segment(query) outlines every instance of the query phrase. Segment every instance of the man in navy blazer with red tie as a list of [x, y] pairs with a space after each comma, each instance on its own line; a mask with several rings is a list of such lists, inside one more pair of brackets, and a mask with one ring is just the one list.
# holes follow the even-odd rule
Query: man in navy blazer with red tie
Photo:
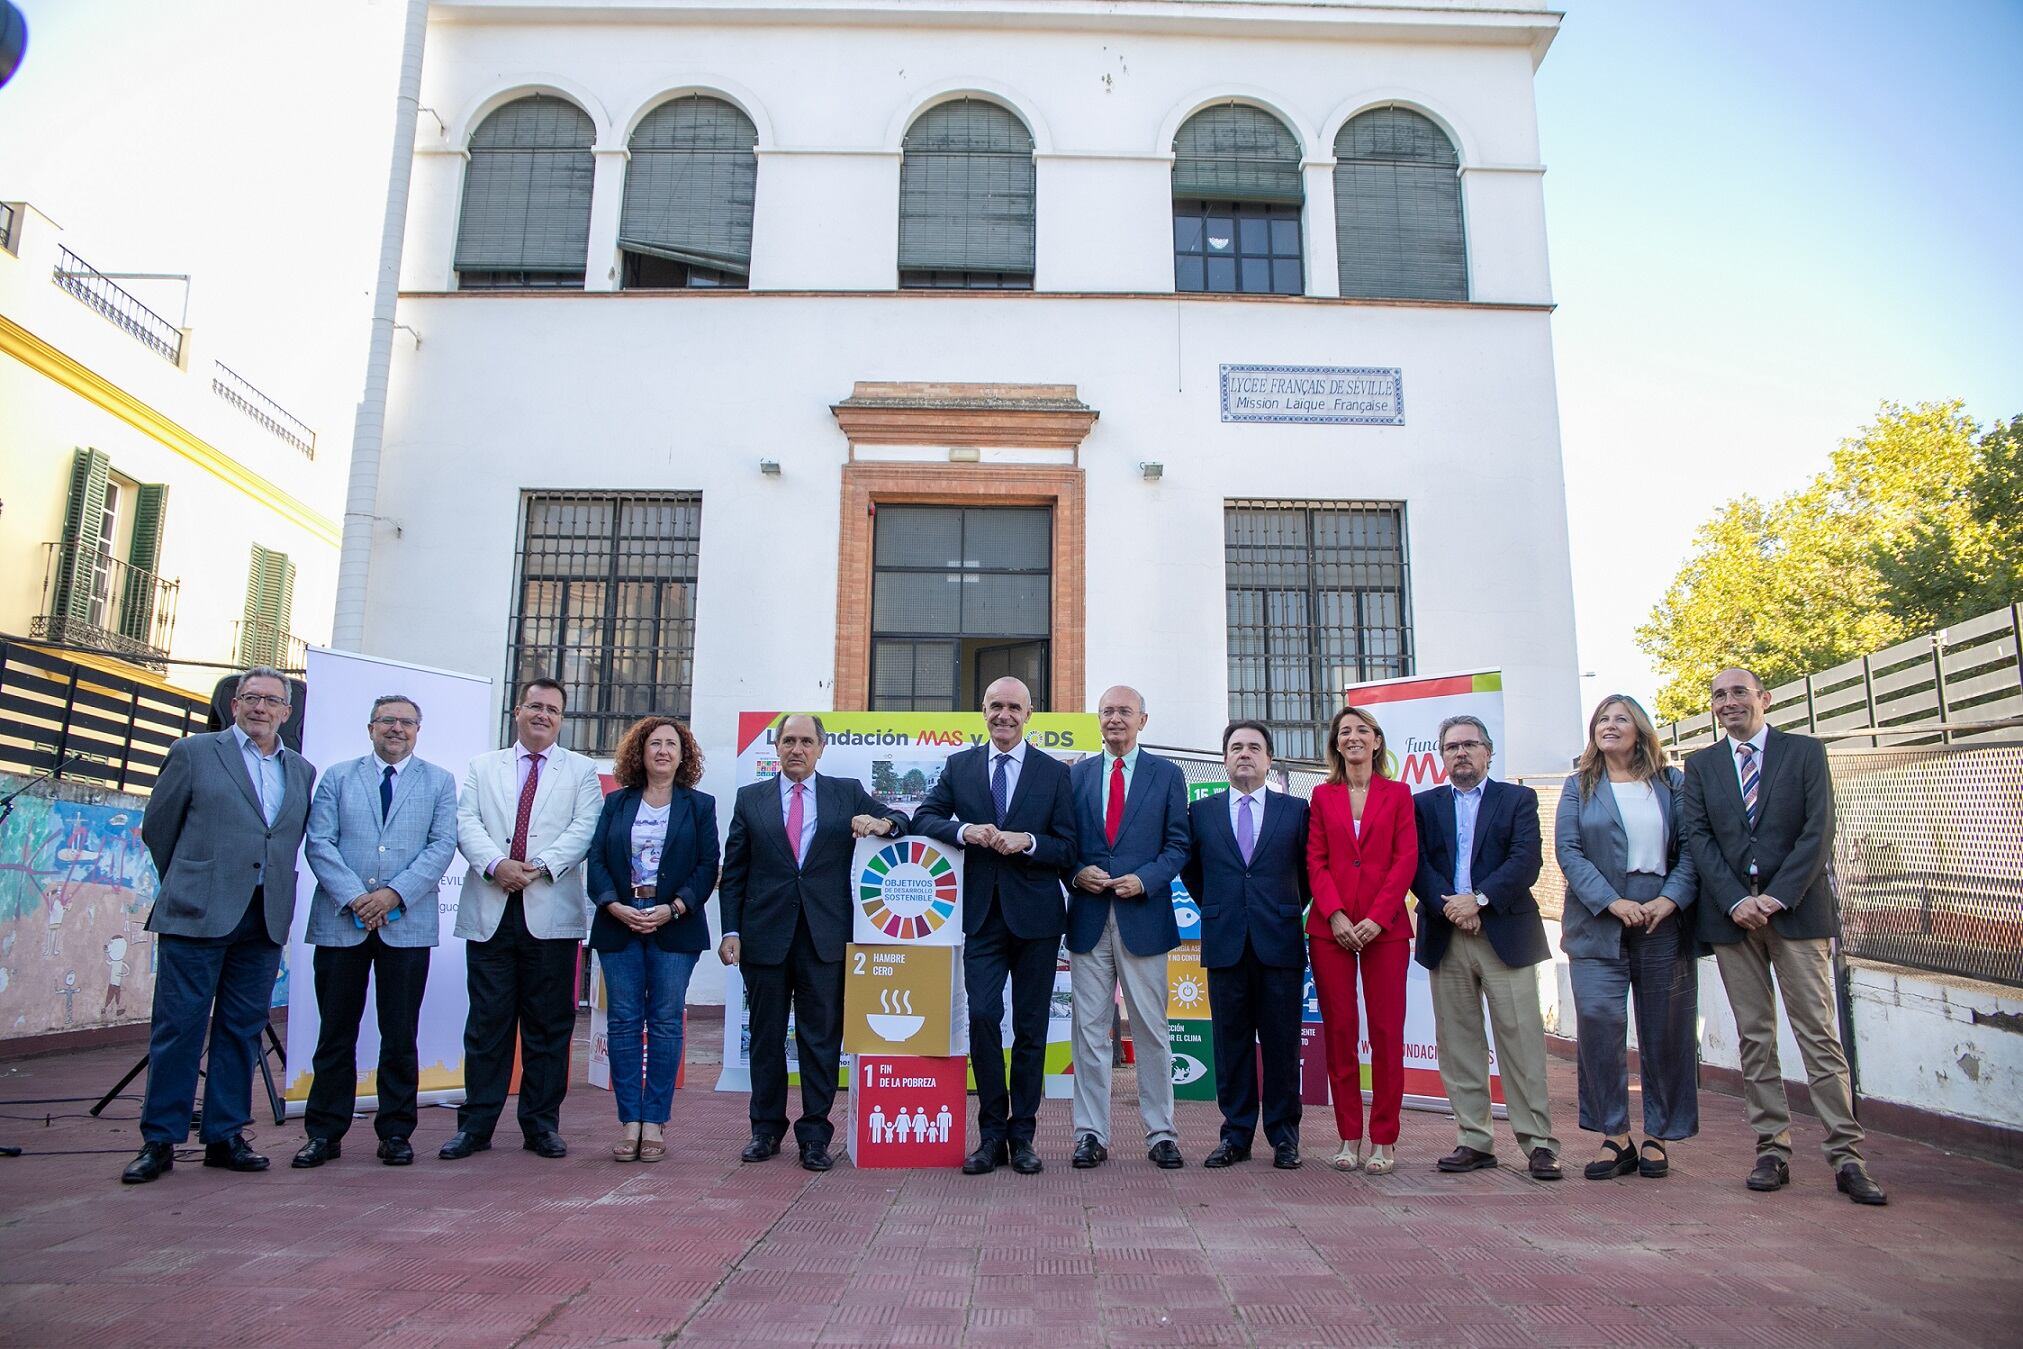
[[[912, 830], [964, 850], [963, 963], [969, 1004], [971, 1060], [976, 1082], [979, 1147], [964, 1161], [964, 1174], [986, 1174], [1007, 1162], [1020, 1174], [1036, 1174], [1044, 1168], [1034, 1145], [1037, 1110], [1043, 1095], [1045, 1048], [1060, 940], [1066, 922], [1061, 877], [1074, 858], [1075, 826], [1068, 768], [1023, 739], [1033, 700], [1024, 682], [1007, 675], [986, 689], [984, 713], [990, 742], [952, 755], [912, 820]], [[1013, 1045], [1008, 1091], [1002, 1041], [1003, 997], [1008, 979], [1012, 990]]]
[[1308, 804], [1289, 793], [1268, 791], [1264, 784], [1271, 761], [1271, 735], [1262, 722], [1233, 721], [1223, 732], [1223, 754], [1231, 788], [1191, 803], [1192, 846], [1182, 877], [1202, 914], [1201, 958], [1208, 977], [1218, 1103], [1224, 1116], [1220, 1142], [1203, 1163], [1215, 1169], [1248, 1159], [1260, 1114], [1259, 1057], [1262, 1061], [1262, 1123], [1278, 1169], [1299, 1167], [1301, 1007], [1306, 959], [1301, 934], [1302, 910], [1307, 898]]

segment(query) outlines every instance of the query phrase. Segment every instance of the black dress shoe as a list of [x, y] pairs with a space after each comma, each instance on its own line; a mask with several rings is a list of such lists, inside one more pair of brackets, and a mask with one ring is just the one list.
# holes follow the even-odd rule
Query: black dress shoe
[[1788, 1165], [1773, 1154], [1763, 1154], [1758, 1157], [1754, 1167], [1744, 1182], [1749, 1190], [1760, 1192], [1776, 1191], [1789, 1183]]
[[264, 1171], [270, 1166], [269, 1159], [253, 1151], [240, 1134], [234, 1134], [231, 1138], [206, 1144], [203, 1166], [246, 1173]]
[[1532, 1179], [1542, 1181], [1557, 1181], [1563, 1179], [1563, 1170], [1556, 1156], [1548, 1149], [1541, 1147], [1532, 1149], [1529, 1155], [1527, 1170]]
[[416, 1155], [408, 1139], [400, 1136], [391, 1136], [381, 1141], [377, 1150], [377, 1156], [382, 1163], [391, 1166], [403, 1166], [412, 1164]]
[[558, 1159], [566, 1157], [568, 1150], [566, 1142], [559, 1134], [551, 1129], [526, 1137], [523, 1143], [523, 1148], [547, 1159]]
[[832, 1168], [834, 1161], [825, 1144], [804, 1144], [800, 1150], [800, 1164], [803, 1169], [813, 1172], [825, 1172]]
[[1078, 1140], [1072, 1156], [1072, 1166], [1077, 1169], [1089, 1169], [1100, 1166], [1107, 1160], [1108, 1154], [1106, 1146], [1093, 1134], [1084, 1133]]
[[439, 1149], [439, 1158], [445, 1160], [458, 1160], [466, 1158], [475, 1153], [490, 1150], [492, 1143], [490, 1137], [480, 1137], [468, 1132], [459, 1131], [451, 1136]]
[[1033, 1175], [1043, 1171], [1043, 1162], [1029, 1141], [1018, 1141], [1011, 1144], [1009, 1152], [1012, 1169], [1017, 1173], [1023, 1175]]
[[1203, 1166], [1207, 1168], [1219, 1169], [1228, 1167], [1240, 1162], [1249, 1160], [1251, 1153], [1249, 1147], [1236, 1145], [1225, 1139], [1219, 1143], [1204, 1159]]
[[1887, 1195], [1883, 1188], [1868, 1175], [1863, 1164], [1859, 1162], [1850, 1162], [1840, 1166], [1836, 1179], [1837, 1189], [1856, 1204], [1878, 1206], [1887, 1205]]
[[745, 1163], [754, 1163], [761, 1162], [777, 1154], [780, 1150], [780, 1139], [768, 1135], [755, 1133], [740, 1154], [740, 1160]]
[[1161, 1169], [1180, 1169], [1186, 1164], [1176, 1144], [1171, 1140], [1162, 1140], [1148, 1149], [1148, 1158]]
[[1497, 1166], [1498, 1162], [1494, 1154], [1462, 1145], [1436, 1163], [1436, 1170], [1446, 1173], [1460, 1173]]
[[[1659, 1140], [1647, 1139], [1642, 1146], [1645, 1151], [1639, 1154], [1637, 1165], [1638, 1174], [1645, 1178], [1663, 1178], [1669, 1174], [1669, 1158], [1664, 1144]], [[1651, 1155], [1651, 1150], [1655, 1150], [1655, 1155]]]
[[1303, 1165], [1299, 1149], [1296, 1143], [1282, 1143], [1274, 1146], [1273, 1157], [1273, 1168], [1287, 1170], [1298, 1169]]
[[166, 1142], [151, 1142], [143, 1144], [135, 1158], [124, 1169], [121, 1177], [122, 1183], [131, 1184], [147, 1183], [155, 1180], [172, 1169], [174, 1164], [174, 1145]]
[[963, 1161], [962, 1172], [967, 1175], [989, 1174], [1008, 1160], [1008, 1150], [1005, 1143], [996, 1141], [986, 1141], [977, 1148]]
[[291, 1167], [297, 1169], [308, 1169], [318, 1167], [327, 1162], [337, 1160], [342, 1155], [339, 1140], [311, 1136], [297, 1152], [291, 1162]]

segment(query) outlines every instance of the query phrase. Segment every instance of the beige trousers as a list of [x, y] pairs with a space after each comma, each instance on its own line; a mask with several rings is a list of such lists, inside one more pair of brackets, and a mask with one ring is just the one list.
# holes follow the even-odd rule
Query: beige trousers
[[1839, 1034], [1832, 985], [1829, 939], [1785, 939], [1768, 925], [1746, 933], [1743, 941], [1715, 946], [1718, 967], [1735, 1017], [1747, 1115], [1756, 1134], [1758, 1155], [1770, 1154], [1788, 1162], [1792, 1154], [1790, 1110], [1779, 1061], [1776, 1002], [1780, 995], [1806, 1070], [1813, 1109], [1826, 1129], [1824, 1152], [1831, 1168], [1863, 1160], [1860, 1147], [1864, 1134], [1855, 1117], [1847, 1062]]
[[1130, 1019], [1141, 1111], [1147, 1147], [1162, 1141], [1177, 1141], [1174, 1125], [1174, 1094], [1167, 1008], [1168, 990], [1167, 955], [1136, 956], [1127, 949], [1118, 932], [1113, 908], [1100, 939], [1088, 953], [1070, 953], [1073, 1018], [1073, 1125], [1076, 1137], [1089, 1133], [1109, 1146], [1112, 1063], [1111, 1029], [1115, 1018], [1115, 998], [1120, 985]]
[[1454, 930], [1440, 964], [1430, 972], [1440, 1073], [1455, 1117], [1459, 1144], [1485, 1153], [1493, 1150], [1489, 1071], [1490, 1043], [1485, 1034], [1483, 1012], [1486, 1005], [1510, 1121], [1522, 1154], [1543, 1147], [1557, 1157], [1561, 1145], [1552, 1132], [1547, 1085], [1545, 1043], [1536, 967], [1509, 967], [1499, 959], [1487, 937]]

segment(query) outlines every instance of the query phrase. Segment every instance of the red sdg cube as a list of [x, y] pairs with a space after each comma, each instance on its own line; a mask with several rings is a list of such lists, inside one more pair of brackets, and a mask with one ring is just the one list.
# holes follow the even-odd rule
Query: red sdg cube
[[921, 1057], [859, 1054], [856, 1058], [851, 1088], [851, 1157], [857, 1168], [912, 1168], [959, 1167], [965, 1158], [966, 1057]]

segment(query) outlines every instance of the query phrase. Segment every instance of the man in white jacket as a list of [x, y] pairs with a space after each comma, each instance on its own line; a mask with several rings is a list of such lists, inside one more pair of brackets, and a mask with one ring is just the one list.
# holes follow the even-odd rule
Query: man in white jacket
[[548, 1158], [565, 1157], [568, 1149], [558, 1130], [574, 1025], [577, 950], [588, 929], [583, 867], [601, 806], [602, 788], [593, 762], [556, 744], [565, 713], [565, 692], [558, 682], [541, 677], [523, 685], [513, 713], [516, 743], [471, 760], [458, 807], [458, 845], [469, 864], [454, 932], [464, 939], [470, 1009], [465, 1032], [465, 1103], [459, 1108], [458, 1131], [440, 1148], [440, 1158], [453, 1161], [488, 1149], [510, 1085], [516, 1036], [523, 1070], [517, 1111], [526, 1149]]

